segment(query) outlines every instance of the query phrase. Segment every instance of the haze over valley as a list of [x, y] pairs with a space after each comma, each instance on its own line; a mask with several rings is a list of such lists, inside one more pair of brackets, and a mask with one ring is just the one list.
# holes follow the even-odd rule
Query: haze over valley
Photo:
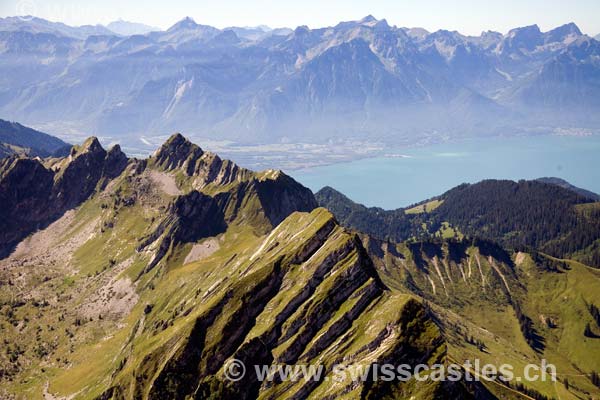
[[[423, 29], [391, 26], [384, 20], [368, 16], [360, 20], [343, 22], [331, 27], [312, 29], [302, 25], [294, 29], [238, 28], [218, 29], [186, 18], [164, 31], [146, 32], [153, 27], [117, 23], [113, 25], [73, 27], [36, 18], [7, 17], [0, 20], [0, 115], [76, 143], [93, 133], [104, 143], [120, 143], [129, 154], [146, 154], [166, 139], [165, 132], [181, 131], [200, 142], [217, 141], [216, 151], [244, 154], [244, 144], [277, 145], [269, 148], [294, 159], [288, 167], [315, 165], [314, 160], [303, 161], [288, 148], [317, 143], [327, 164], [337, 160], [328, 156], [334, 148], [342, 160], [383, 154], [386, 146], [408, 146], [474, 137], [550, 134], [588, 135], [600, 132], [600, 43], [570, 22], [544, 33], [536, 26], [516, 27], [506, 33], [487, 31], [478, 36], [466, 36], [454, 31], [427, 32]], [[313, 150], [308, 145], [302, 153], [310, 155]]]

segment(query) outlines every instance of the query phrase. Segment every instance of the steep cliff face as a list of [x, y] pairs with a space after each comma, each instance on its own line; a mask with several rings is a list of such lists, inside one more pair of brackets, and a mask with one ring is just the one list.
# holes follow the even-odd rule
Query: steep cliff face
[[0, 257], [5, 256], [10, 249], [29, 232], [33, 231], [46, 222], [51, 216], [53, 211], [50, 207], [50, 199], [53, 186], [53, 173], [45, 168], [38, 160], [15, 158], [3, 159], [0, 165], [0, 217]]
[[175, 246], [186, 243], [196, 242], [201, 239], [217, 235], [224, 232], [227, 227], [224, 216], [217, 203], [212, 197], [193, 190], [188, 194], [179, 196], [170, 204], [165, 217], [151, 234], [143, 240], [138, 249], [141, 251], [152, 247], [156, 248], [155, 253], [152, 260], [144, 270], [144, 272], [150, 271]]
[[3, 232], [5, 237], [0, 239], [0, 257], [6, 256], [20, 240], [32, 232], [52, 222], [67, 210], [78, 206], [92, 195], [101, 181], [105, 182], [118, 176], [125, 168], [128, 162], [127, 157], [123, 154], [118, 146], [113, 147], [107, 154], [96, 138], [90, 138], [80, 147], [73, 147], [68, 157], [43, 161], [38, 159], [14, 158], [3, 161], [0, 176], [0, 198], [2, 202], [4, 215], [3, 222], [7, 228]]
[[63, 210], [75, 207], [87, 199], [95, 190], [101, 179], [111, 179], [120, 174], [126, 165], [126, 158], [118, 147], [112, 149], [109, 155], [102, 147], [96, 138], [90, 138], [80, 147], [73, 147], [70, 154], [56, 174], [52, 196], [58, 208]]

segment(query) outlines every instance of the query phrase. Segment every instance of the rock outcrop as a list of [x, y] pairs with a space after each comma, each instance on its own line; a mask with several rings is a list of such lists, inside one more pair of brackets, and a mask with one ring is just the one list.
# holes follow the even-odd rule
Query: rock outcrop
[[172, 172], [179, 171], [188, 177], [193, 177], [192, 183], [192, 187], [199, 190], [209, 184], [220, 185], [226, 185], [233, 182], [239, 182], [247, 179], [253, 175], [252, 171], [239, 167], [234, 163], [228, 160], [223, 160], [213, 153], [204, 151], [199, 147], [186, 139], [178, 133], [171, 136], [151, 158], [151, 163], [161, 170]]
[[0, 257], [5, 257], [19, 241], [29, 234], [55, 220], [67, 210], [76, 207], [86, 200], [102, 185], [121, 174], [127, 165], [128, 159], [116, 145], [107, 153], [95, 137], [86, 140], [82, 146], [73, 146], [68, 157], [52, 161], [49, 169], [38, 159], [33, 159], [13, 157], [2, 161], [0, 168], [0, 202], [3, 206], [2, 231], [0, 238]]

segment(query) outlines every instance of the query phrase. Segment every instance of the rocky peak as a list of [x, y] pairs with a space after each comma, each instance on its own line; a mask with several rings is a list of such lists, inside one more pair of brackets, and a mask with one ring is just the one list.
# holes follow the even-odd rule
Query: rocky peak
[[218, 46], [227, 45], [233, 45], [241, 42], [240, 38], [237, 35], [232, 29], [227, 29], [213, 38], [210, 44], [220, 45]]
[[415, 28], [402, 28], [402, 29], [409, 37], [414, 39], [421, 40], [425, 39], [430, 33], [430, 32], [423, 28], [417, 27], [413, 27]]
[[500, 53], [507, 55], [511, 54], [514, 55], [523, 55], [523, 52], [527, 53], [533, 51], [538, 46], [543, 45], [544, 38], [542, 33], [537, 25], [530, 25], [532, 26], [523, 27], [510, 30], [499, 46]]
[[212, 152], [204, 151], [198, 146], [192, 143], [178, 132], [170, 137], [152, 157], [150, 160], [150, 165], [163, 171], [168, 172], [180, 171], [190, 178], [189, 182], [192, 188], [199, 190], [210, 184], [219, 185], [225, 185], [234, 182], [240, 182], [248, 179], [253, 176], [253, 172], [243, 168], [241, 168], [231, 161], [222, 159]]
[[382, 31], [386, 31], [390, 29], [390, 26], [385, 18], [381, 20], [376, 22], [374, 25], [375, 30]]
[[480, 37], [475, 41], [482, 45], [486, 49], [488, 49], [496, 46], [503, 40], [503, 35], [499, 32], [489, 30], [481, 33]]
[[531, 50], [542, 41], [542, 33], [537, 24], [529, 26], [518, 28], [512, 30], [508, 33], [507, 37], [513, 45], [523, 47]]
[[116, 144], [110, 149], [106, 155], [104, 171], [103, 175], [108, 178], [114, 178], [121, 174], [121, 173], [125, 168], [129, 160], [126, 155], [122, 151], [120, 145]]
[[63, 209], [71, 208], [76, 206], [86, 199], [92, 193], [101, 177], [104, 169], [105, 160], [107, 154], [100, 144], [97, 138], [90, 136], [80, 147], [74, 146], [67, 164], [63, 166], [57, 173], [55, 179], [56, 183], [53, 189], [53, 196], [57, 203], [58, 208]]
[[533, 25], [522, 27], [511, 29], [507, 35], [509, 37], [514, 37], [512, 38], [530, 36], [535, 36], [541, 34], [540, 28], [537, 24], [533, 24]]
[[370, 23], [377, 22], [377, 20], [374, 16], [369, 14], [369, 15], [366, 16], [359, 21], [362, 24], [366, 24]]
[[303, 26], [299, 26], [293, 31], [294, 36], [299, 37], [307, 36], [310, 31], [310, 29], [305, 25], [301, 25]]
[[76, 145], [71, 147], [70, 153], [70, 157], [73, 158], [85, 153], [92, 153], [105, 152], [97, 138], [92, 136], [88, 138], [80, 145]]
[[153, 157], [155, 164], [162, 169], [167, 170], [171, 170], [183, 168], [187, 175], [192, 175], [195, 163], [204, 153], [201, 148], [192, 143], [179, 133], [174, 133], [157, 151]]
[[171, 27], [167, 30], [170, 31], [174, 31], [184, 29], [194, 29], [198, 27], [199, 26], [194, 20], [194, 19], [188, 16], [176, 23]]
[[104, 151], [97, 137], [92, 136], [85, 140], [81, 147], [81, 151], [84, 152], [95, 152]]
[[576, 24], [571, 22], [556, 28], [550, 31], [545, 34], [546, 38], [546, 43], [563, 42], [568, 41], [570, 42], [583, 35], [582, 33]]

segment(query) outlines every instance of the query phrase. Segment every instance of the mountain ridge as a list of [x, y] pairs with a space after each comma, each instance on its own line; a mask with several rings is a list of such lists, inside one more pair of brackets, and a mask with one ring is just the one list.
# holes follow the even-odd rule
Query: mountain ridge
[[[593, 337], [600, 328], [592, 307], [600, 304], [597, 287], [600, 272], [576, 261], [552, 257], [533, 248], [513, 250], [480, 238], [425, 236], [397, 243], [343, 227], [331, 212], [319, 206], [311, 192], [280, 171], [256, 172], [237, 167], [175, 133], [149, 159], [127, 159], [116, 145], [107, 152], [94, 136], [72, 149], [68, 157], [39, 159], [11, 157], [0, 160], [0, 201], [4, 204], [0, 244], [12, 243], [13, 250], [0, 257], [0, 319], [6, 351], [0, 352], [0, 396], [4, 398], [71, 397], [79, 399], [292, 398], [404, 398], [519, 399], [525, 395], [540, 399], [598, 394], [593, 372], [600, 369], [600, 343]], [[336, 379], [334, 366], [398, 364], [460, 364], [464, 359], [494, 364], [557, 363], [558, 382], [443, 381], [409, 379], [404, 381]], [[252, 372], [252, 365], [323, 364], [325, 376], [315, 380], [277, 380], [265, 382], [250, 372], [236, 382], [227, 379], [227, 367], [233, 359], [242, 360]], [[578, 211], [587, 218], [599, 220], [579, 195], [558, 186], [529, 181], [544, 193], [586, 207]], [[452, 202], [450, 194], [444, 201], [412, 210], [415, 215], [430, 213]], [[468, 187], [458, 187], [458, 202]]]
[[57, 138], [47, 134], [24, 126], [16, 122], [11, 122], [0, 119], [0, 150], [0, 157], [9, 156], [15, 154], [20, 154], [34, 157], [37, 156], [43, 157], [67, 155], [70, 145]]
[[[0, 42], [4, 47], [3, 55], [13, 60], [1, 69], [8, 78], [1, 88], [0, 110], [3, 114], [37, 126], [49, 125], [81, 133], [86, 131], [116, 137], [129, 146], [142, 147], [140, 136], [178, 130], [247, 143], [302, 142], [357, 139], [393, 143], [440, 139], [440, 135], [452, 137], [545, 132], [560, 130], [597, 130], [600, 126], [594, 112], [600, 98], [600, 89], [597, 85], [599, 44], [570, 23], [543, 33], [536, 26], [516, 28], [505, 35], [489, 32], [477, 37], [441, 30], [430, 33], [395, 27], [373, 17], [317, 29], [299, 27], [292, 31], [235, 28], [217, 29], [185, 18], [166, 30], [131, 36], [68, 34], [56, 29], [38, 32], [0, 24]], [[68, 109], [65, 121], [54, 121], [53, 115]], [[154, 64], [158, 75], [147, 68]], [[94, 82], [101, 82], [102, 92]]]
[[141, 35], [146, 34], [153, 31], [158, 31], [161, 29], [159, 28], [140, 23], [132, 22], [120, 19], [106, 24], [106, 28], [118, 35], [124, 36]]

